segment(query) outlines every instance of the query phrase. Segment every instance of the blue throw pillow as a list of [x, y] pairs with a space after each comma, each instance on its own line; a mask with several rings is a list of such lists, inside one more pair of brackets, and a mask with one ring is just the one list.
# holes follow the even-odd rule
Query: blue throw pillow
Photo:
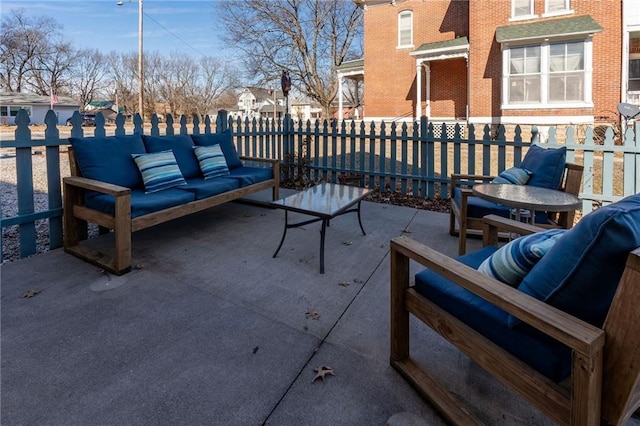
[[522, 168], [530, 171], [532, 174], [527, 184], [533, 186], [558, 189], [561, 183], [562, 178], [566, 161], [566, 147], [554, 149], [545, 149], [537, 145], [531, 145], [520, 166]]
[[130, 155], [146, 152], [141, 136], [135, 134], [124, 136], [96, 137], [78, 138], [74, 137], [68, 138], [73, 148], [79, 169], [84, 177], [130, 188], [141, 187], [142, 183], [139, 171]]
[[193, 149], [198, 160], [203, 175], [205, 180], [215, 177], [229, 175], [229, 170], [223, 153], [220, 145], [213, 145], [211, 146], [195, 146]]
[[[598, 327], [602, 326], [625, 266], [629, 252], [640, 246], [640, 194], [636, 194], [614, 203], [599, 208], [581, 218], [579, 222], [565, 234], [525, 277], [517, 289]], [[510, 327], [520, 322], [516, 317], [509, 317]]]
[[529, 180], [531, 175], [530, 171], [525, 169], [516, 167], [512, 167], [501, 172], [496, 178], [491, 181], [491, 183], [498, 184], [508, 184], [525, 185]]
[[151, 193], [174, 187], [180, 185], [186, 185], [186, 181], [182, 175], [172, 150], [158, 152], [160, 153], [137, 154], [133, 154], [132, 157], [139, 169], [143, 179], [145, 188], [145, 193]]
[[564, 233], [565, 229], [552, 229], [545, 231], [520, 237], [506, 244], [481, 263], [477, 270], [514, 287], [518, 286], [522, 280], [527, 274], [536, 264], [551, 248], [555, 243]]
[[190, 135], [196, 145], [205, 146], [218, 145], [222, 148], [229, 170], [244, 166], [239, 157], [234, 144], [232, 134], [230, 129], [229, 129], [221, 133], [215, 133], [199, 135]]
[[200, 176], [200, 168], [193, 151], [193, 141], [189, 135], [148, 136], [144, 135], [143, 140], [148, 152], [159, 152], [172, 150], [174, 154], [183, 176], [187, 179]]

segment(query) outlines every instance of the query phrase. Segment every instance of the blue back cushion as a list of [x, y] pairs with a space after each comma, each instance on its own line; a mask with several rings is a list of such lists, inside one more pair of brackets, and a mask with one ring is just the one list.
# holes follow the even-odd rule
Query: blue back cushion
[[[640, 194], [636, 194], [620, 201], [600, 208], [586, 215], [560, 238], [553, 247], [524, 278], [518, 289], [561, 310], [599, 327], [602, 326], [622, 274], [629, 252], [640, 246]], [[521, 322], [512, 316], [509, 321], [512, 326]]]
[[193, 151], [193, 141], [189, 135], [150, 136], [146, 135], [142, 137], [148, 153], [159, 152], [173, 150], [173, 152], [181, 172], [184, 178], [189, 178], [201, 176], [200, 166], [196, 157]]
[[229, 170], [244, 166], [238, 155], [233, 140], [231, 131], [230, 129], [223, 132], [199, 135], [191, 135], [194, 142], [197, 145], [207, 146], [219, 144], [223, 151]]
[[560, 187], [566, 161], [566, 147], [554, 149], [545, 149], [537, 145], [531, 145], [520, 166], [522, 168], [531, 172], [531, 176], [526, 185], [556, 189]]
[[69, 140], [73, 148], [78, 165], [83, 176], [89, 178], [130, 188], [142, 187], [142, 181], [141, 176], [131, 154], [138, 154], [146, 152], [145, 146], [139, 134], [124, 136], [97, 137], [83, 138], [70, 137]]

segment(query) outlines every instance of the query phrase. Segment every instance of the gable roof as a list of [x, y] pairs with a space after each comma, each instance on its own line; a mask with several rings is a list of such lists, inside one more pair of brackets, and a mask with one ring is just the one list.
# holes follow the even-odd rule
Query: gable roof
[[515, 25], [504, 26], [496, 28], [496, 42], [501, 43], [519, 41], [523, 41], [546, 38], [579, 35], [587, 35], [603, 31], [603, 27], [598, 24], [591, 16], [587, 15], [538, 22]]
[[[0, 105], [7, 105], [19, 106], [32, 105], [51, 105], [51, 100], [49, 96], [45, 96], [21, 92], [2, 92], [0, 95]], [[70, 97], [58, 96], [58, 102], [54, 106], [76, 107], [80, 108], [80, 105], [77, 101]]]

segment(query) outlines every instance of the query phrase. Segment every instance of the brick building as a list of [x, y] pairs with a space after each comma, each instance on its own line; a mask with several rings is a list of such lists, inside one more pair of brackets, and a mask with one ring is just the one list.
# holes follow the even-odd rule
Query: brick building
[[434, 120], [485, 123], [552, 125], [592, 123], [614, 118], [617, 104], [626, 99], [627, 82], [632, 80], [626, 75], [632, 56], [628, 54], [635, 45], [633, 32], [623, 31], [623, 11], [623, 2], [618, 0], [355, 0], [364, 10], [364, 55], [362, 60], [342, 64], [337, 71], [340, 78], [362, 79], [364, 86], [364, 118], [368, 120], [387, 120], [410, 121], [424, 114]]

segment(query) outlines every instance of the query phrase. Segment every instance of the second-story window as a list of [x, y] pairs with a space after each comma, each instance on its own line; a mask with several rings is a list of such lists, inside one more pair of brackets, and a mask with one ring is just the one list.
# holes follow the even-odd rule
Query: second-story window
[[398, 47], [409, 47], [413, 46], [413, 15], [411, 11], [403, 11], [398, 14]]
[[570, 0], [546, 0], [546, 8], [545, 13], [550, 14], [565, 12], [570, 10]]
[[534, 4], [534, 0], [512, 0], [512, 18], [521, 18], [528, 17], [534, 15], [534, 10], [533, 8]]

